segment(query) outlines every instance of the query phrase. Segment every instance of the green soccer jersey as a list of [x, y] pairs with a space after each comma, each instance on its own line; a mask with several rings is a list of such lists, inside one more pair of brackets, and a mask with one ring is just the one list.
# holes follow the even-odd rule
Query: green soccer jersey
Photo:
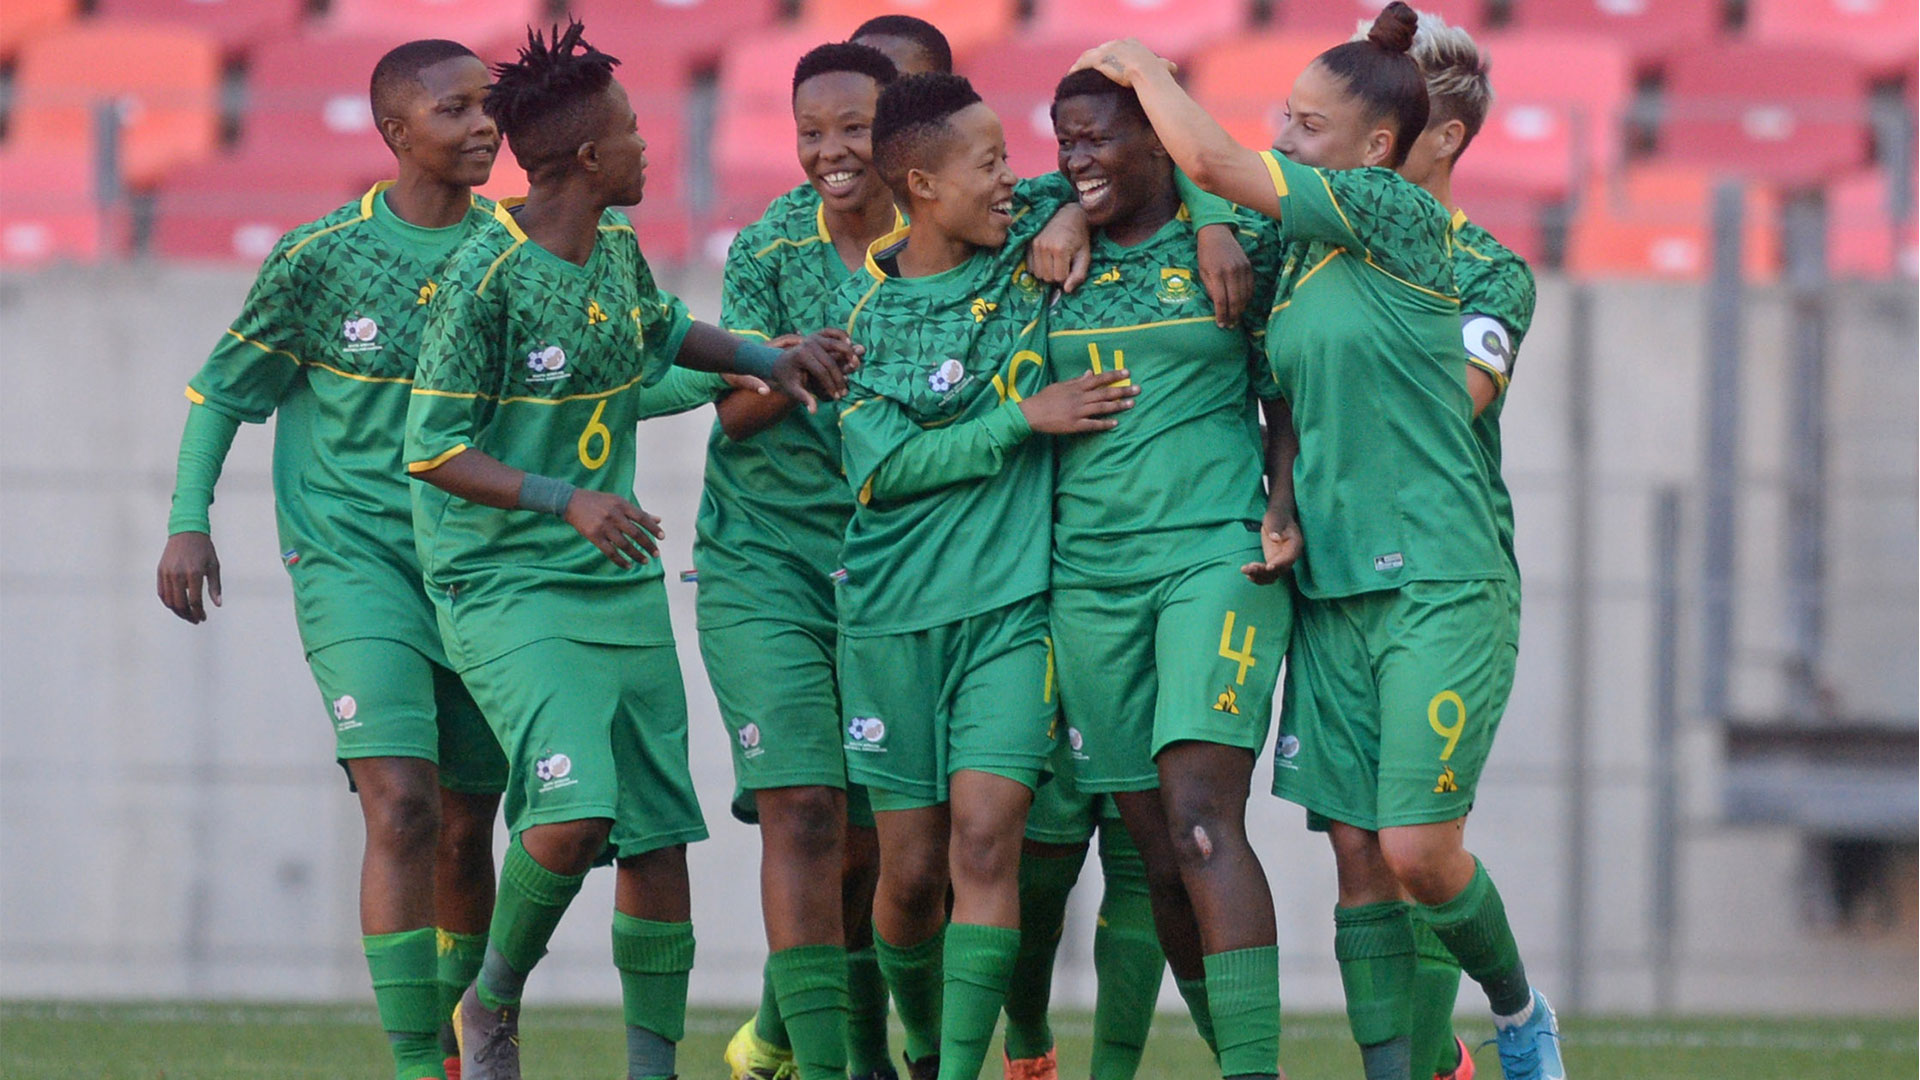
[[461, 240], [489, 220], [493, 204], [477, 198], [464, 223], [442, 230], [411, 226], [387, 209], [382, 182], [357, 201], [283, 236], [266, 260], [239, 316], [185, 391], [191, 401], [243, 421], [259, 423], [276, 414], [273, 480], [282, 560], [292, 580], [299, 631], [307, 653], [347, 639], [380, 638], [403, 642], [433, 659], [442, 658], [441, 642], [414, 550], [412, 512], [401, 463], [407, 408], [428, 310], [442, 267]]
[[1300, 441], [1294, 488], [1306, 551], [1294, 574], [1303, 595], [1316, 599], [1356, 595], [1425, 580], [1479, 580], [1507, 574], [1479, 456], [1470, 429], [1471, 409], [1460, 352], [1460, 314], [1447, 212], [1431, 195], [1385, 168], [1332, 171], [1308, 168], [1269, 150], [1263, 153], [1280, 203], [1279, 230], [1289, 243], [1265, 340], [1273, 375], [1290, 406]]
[[911, 226], [875, 243], [863, 273], [849, 279], [835, 296], [835, 315], [865, 352], [861, 368], [852, 375], [840, 416], [846, 479], [859, 500], [846, 535], [839, 600], [840, 632], [855, 637], [921, 631], [1005, 606], [1048, 589], [1053, 458], [1048, 440], [1032, 438], [1017, 403], [1045, 385], [1044, 288], [1025, 268], [1025, 246], [1072, 195], [1071, 185], [1055, 174], [1020, 184], [1013, 229], [1002, 248], [978, 250], [965, 263], [937, 275], [902, 279], [888, 271]]
[[[658, 289], [626, 219], [615, 210], [604, 213], [596, 246], [584, 266], [575, 265], [528, 241], [505, 204], [450, 259], [431, 313], [407, 421], [406, 461], [409, 473], [426, 472], [471, 447], [519, 469], [568, 481], [576, 487], [631, 497], [635, 475], [636, 426], [645, 405], [642, 388], [659, 383], [668, 372], [691, 323], [683, 303]], [[555, 637], [597, 644], [636, 646], [672, 644], [658, 559], [622, 570], [557, 515], [479, 505], [419, 481], [413, 486], [415, 531], [428, 592], [436, 606], [450, 664], [462, 672], [532, 641]]]
[[[729, 439], [716, 421], [710, 437], [694, 552], [699, 575], [698, 624], [704, 630], [760, 618], [774, 618], [831, 629], [837, 618], [832, 573], [837, 569], [854, 500], [843, 477], [837, 403], [823, 401], [815, 414], [797, 407], [771, 427], [744, 440]], [[818, 194], [810, 185], [802, 185], [773, 202], [763, 216], [736, 236], [728, 256], [722, 285], [722, 326], [735, 333], [765, 339], [792, 333], [807, 334], [832, 325], [832, 297], [852, 275], [835, 251]]]
[[1474, 421], [1471, 428], [1487, 474], [1500, 544], [1516, 577], [1518, 573], [1512, 500], [1502, 474], [1500, 418], [1506, 399], [1506, 390], [1515, 371], [1519, 347], [1531, 324], [1536, 296], [1534, 277], [1526, 262], [1481, 227], [1468, 221], [1463, 210], [1453, 215], [1454, 263], [1461, 302], [1463, 338], [1468, 362], [1488, 372], [1500, 391]]
[[1062, 297], [1049, 313], [1048, 357], [1051, 382], [1125, 366], [1140, 394], [1112, 431], [1060, 439], [1054, 497], [1054, 587], [1125, 585], [1152, 580], [1257, 545], [1257, 527], [1265, 508], [1263, 451], [1254, 394], [1277, 396], [1259, 342], [1271, 301], [1280, 248], [1276, 223], [1250, 214], [1235, 229], [1255, 268], [1256, 292], [1242, 327], [1221, 329], [1198, 278], [1195, 228], [1183, 213], [1142, 243], [1123, 247], [1102, 234], [1094, 238], [1089, 278], [1076, 293]]

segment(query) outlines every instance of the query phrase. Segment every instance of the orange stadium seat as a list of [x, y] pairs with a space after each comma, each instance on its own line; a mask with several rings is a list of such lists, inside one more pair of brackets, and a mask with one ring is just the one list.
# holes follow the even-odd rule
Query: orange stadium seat
[[447, 38], [459, 41], [483, 54], [499, 43], [522, 40], [529, 25], [545, 26], [555, 20], [544, 18], [545, 5], [535, 0], [331, 0], [326, 29], [334, 32], [383, 38], [392, 46], [417, 38]]
[[861, 24], [872, 17], [888, 14], [907, 14], [929, 21], [942, 30], [957, 56], [969, 50], [999, 41], [1012, 33], [1017, 17], [1018, 0], [802, 0], [802, 20], [816, 42], [843, 40]]
[[714, 66], [727, 43], [771, 26], [779, 16], [779, 0], [570, 0], [566, 7], [585, 24], [588, 41], [623, 60], [623, 75], [635, 66], [669, 63], [679, 69]]
[[1610, 36], [1626, 46], [1640, 64], [1653, 64], [1664, 60], [1678, 47], [1715, 38], [1722, 32], [1723, 0], [1513, 0], [1510, 25], [1515, 29], [1565, 32], [1570, 34]]
[[1631, 63], [1624, 49], [1603, 38], [1525, 34], [1487, 35], [1481, 42], [1491, 57], [1495, 103], [1482, 130], [1459, 163], [1459, 177], [1504, 185], [1549, 200], [1560, 200], [1579, 187], [1582, 177], [1602, 174], [1617, 166], [1623, 151], [1622, 123], [1633, 92]]
[[[1645, 277], [1697, 280], [1711, 272], [1713, 176], [1704, 170], [1658, 164], [1629, 167], [1615, 184], [1595, 183], [1569, 230], [1567, 265], [1570, 273], [1591, 277]], [[1748, 280], [1771, 280], [1779, 269], [1778, 198], [1771, 189], [1757, 185], [1747, 186], [1743, 227], [1743, 271]]]
[[1835, 277], [1868, 278], [1887, 278], [1903, 267], [1911, 267], [1913, 207], [1909, 204], [1899, 209], [1908, 228], [1903, 232], [1896, 227], [1896, 214], [1888, 175], [1881, 169], [1871, 169], [1838, 180], [1827, 188], [1828, 264]]
[[1865, 63], [1877, 74], [1894, 74], [1914, 57], [1920, 29], [1920, 7], [1911, 0], [1747, 0], [1747, 33], [1757, 41], [1804, 45], [1819, 44], [1843, 50]]
[[[368, 83], [374, 65], [393, 44], [389, 38], [316, 35], [274, 41], [254, 51], [249, 65], [241, 144], [244, 153], [299, 163], [300, 167], [354, 184], [369, 176], [376, 178], [392, 173], [393, 161], [374, 125], [368, 98]], [[321, 184], [329, 189], [336, 185], [329, 179]]]
[[1846, 55], [1818, 48], [1740, 43], [1678, 56], [1671, 65], [1659, 142], [1661, 157], [1680, 163], [1717, 167], [1785, 183], [1813, 183], [1865, 164], [1869, 148], [1866, 80], [1861, 69]]
[[1295, 35], [1265, 34], [1233, 39], [1214, 45], [1195, 58], [1189, 86], [1196, 99], [1242, 144], [1258, 149], [1269, 148], [1282, 126], [1283, 105], [1298, 74], [1337, 39], [1330, 35]]
[[712, 155], [716, 200], [714, 217], [736, 229], [757, 219], [770, 200], [805, 179], [796, 159], [791, 93], [793, 70], [799, 58], [821, 41], [818, 31], [802, 30], [766, 34], [737, 43], [723, 57], [719, 74], [718, 109]]
[[1053, 131], [1050, 110], [1054, 89], [1085, 47], [1065, 41], [1015, 41], [988, 51], [974, 53], [961, 67], [989, 106], [1000, 116], [1006, 133], [1010, 161], [1015, 172], [1024, 178], [1055, 171], [1058, 166], [1057, 143]]
[[50, 153], [71, 153], [90, 161], [96, 149], [96, 111], [102, 103], [117, 103], [121, 127], [119, 167], [126, 182], [136, 187], [148, 187], [170, 168], [208, 156], [214, 149], [219, 136], [218, 97], [221, 60], [214, 39], [192, 28], [129, 24], [111, 20], [98, 20], [35, 36], [22, 48], [16, 72], [10, 143], [16, 149]]
[[39, 152], [9, 147], [0, 151], [0, 187], [7, 195], [0, 203], [0, 267], [27, 268], [58, 261], [91, 261], [111, 252], [115, 224], [124, 225], [124, 215], [100, 211], [95, 202], [95, 182], [89, 157], [62, 151]]
[[304, 0], [97, 0], [95, 10], [99, 15], [151, 22], [191, 26], [213, 36], [228, 51], [241, 49], [270, 38], [294, 32], [306, 7]]
[[1199, 47], [1247, 27], [1252, 12], [1247, 0], [1037, 0], [1030, 34], [1048, 41], [1076, 45], [1082, 50], [1120, 34], [1137, 37], [1163, 55], [1183, 60]]
[[74, 18], [78, 7], [77, 0], [10, 0], [0, 5], [0, 57], [11, 56], [23, 41], [35, 33], [58, 26]]
[[1544, 225], [1546, 205], [1537, 194], [1493, 181], [1456, 177], [1452, 191], [1454, 202], [1467, 213], [1469, 219], [1489, 231], [1499, 240], [1539, 270], [1547, 253]]
[[[1289, 33], [1327, 35], [1333, 39], [1327, 44], [1336, 44], [1352, 36], [1362, 20], [1371, 22], [1386, 5], [1386, 0], [1279, 0], [1274, 18], [1277, 27]], [[1485, 4], [1477, 0], [1420, 0], [1413, 5], [1419, 10], [1437, 14], [1453, 25], [1476, 31], [1485, 24]]]

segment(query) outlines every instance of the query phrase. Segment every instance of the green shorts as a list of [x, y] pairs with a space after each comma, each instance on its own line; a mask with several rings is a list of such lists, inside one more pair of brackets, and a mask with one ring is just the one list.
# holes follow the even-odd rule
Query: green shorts
[[1456, 582], [1414, 582], [1399, 589], [1330, 600], [1299, 600], [1275, 758], [1274, 794], [1307, 807], [1311, 821], [1326, 819], [1369, 829], [1452, 821], [1467, 814], [1513, 684], [1517, 651], [1508, 580]]
[[1111, 796], [1084, 792], [1076, 782], [1069, 738], [1058, 738], [1051, 765], [1052, 775], [1037, 788], [1028, 814], [1025, 839], [1039, 843], [1069, 845], [1086, 843], [1102, 821], [1119, 822], [1119, 811]]
[[961, 770], [989, 771], [1035, 788], [1053, 748], [1056, 707], [1044, 600], [1038, 595], [962, 620], [915, 632], [871, 637], [840, 636], [845, 751], [849, 779], [867, 787], [875, 811], [903, 810], [942, 804], [948, 800], [948, 777]]
[[[699, 634], [701, 652], [731, 747], [736, 784], [731, 809], [736, 818], [751, 825], [759, 821], [753, 791], [814, 785], [848, 790], [845, 755], [842, 749], [839, 694], [835, 662], [835, 630], [770, 619], [757, 619], [722, 627], [703, 629]], [[865, 794], [856, 784], [848, 791], [849, 823], [860, 827], [874, 824]]]
[[1238, 568], [1259, 553], [1255, 547], [1242, 555], [1196, 566], [1147, 583], [1103, 588], [1056, 588], [1051, 595], [1051, 624], [1061, 696], [1079, 789], [1097, 793], [1151, 790], [1160, 786], [1154, 760], [1161, 750], [1177, 741], [1202, 741], [1260, 751], [1270, 730], [1274, 692], [1292, 631], [1293, 603], [1289, 587], [1253, 585]]
[[706, 838], [707, 834], [689, 770], [686, 700], [674, 647], [613, 646], [553, 638], [533, 642], [467, 671], [465, 678], [504, 748], [511, 772], [504, 805], [510, 833], [515, 836], [533, 825], [604, 818], [613, 822], [606, 855], [617, 859]]
[[440, 786], [460, 793], [497, 794], [506, 789], [509, 768], [497, 740], [458, 675], [405, 643], [384, 639], [366, 638], [338, 642], [314, 651], [307, 659], [334, 728], [337, 760], [344, 767], [353, 758], [406, 757], [432, 761], [438, 766]]

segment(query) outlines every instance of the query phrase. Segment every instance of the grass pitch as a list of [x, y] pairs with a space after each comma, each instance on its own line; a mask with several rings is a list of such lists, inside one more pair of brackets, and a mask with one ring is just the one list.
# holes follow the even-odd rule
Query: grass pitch
[[[392, 1070], [370, 1007], [15, 1002], [0, 1004], [0, 1077], [10, 1080], [314, 1080], [329, 1078], [385, 1080]], [[1912, 1020], [1729, 1018], [1671, 1020], [1579, 1019], [1563, 1021], [1569, 1075], [1576, 1078], [1650, 1080], [1912, 1080], [1920, 1071]], [[523, 1026], [527, 1080], [619, 1080], [625, 1045], [617, 1009], [539, 1006], [536, 1001]], [[1281, 1057], [1293, 1080], [1351, 1080], [1361, 1073], [1342, 1017], [1320, 1014], [1287, 1017]], [[1138, 1080], [1202, 1080], [1216, 1073], [1184, 1016], [1163, 1013], [1157, 1021]], [[689, 1018], [689, 1034], [680, 1051], [681, 1080], [726, 1080], [720, 1056], [728, 1035], [747, 1017], [743, 1011], [698, 1009]], [[1085, 1013], [1064, 1013], [1055, 1022], [1063, 1078], [1085, 1077], [1090, 1051], [1091, 1019]], [[1481, 1080], [1500, 1080], [1496, 1056], [1490, 1046], [1476, 1055]], [[1469, 1022], [1460, 1031], [1470, 1041], [1491, 1037], [1490, 1025]], [[999, 1069], [991, 1066], [982, 1076], [998, 1080]]]

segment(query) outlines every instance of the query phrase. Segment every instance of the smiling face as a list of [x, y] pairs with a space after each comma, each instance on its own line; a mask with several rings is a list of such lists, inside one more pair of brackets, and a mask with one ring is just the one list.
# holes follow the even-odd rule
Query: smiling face
[[984, 103], [974, 103], [950, 115], [944, 133], [930, 150], [928, 162], [909, 169], [906, 182], [913, 201], [913, 216], [916, 223], [929, 222], [948, 236], [981, 247], [996, 248], [1004, 244], [1012, 222], [1012, 199], [1017, 178], [1008, 163], [1004, 133], [1000, 120]]
[[491, 82], [485, 63], [472, 56], [456, 56], [420, 70], [416, 89], [409, 95], [399, 116], [388, 118], [382, 126], [395, 152], [435, 179], [450, 185], [473, 187], [486, 183], [502, 140], [496, 124], [481, 111]]
[[810, 182], [831, 211], [855, 214], [879, 200], [890, 202], [892, 197], [871, 162], [871, 130], [879, 88], [871, 76], [845, 71], [825, 73], [806, 80], [795, 90], [794, 105], [798, 159]]
[[1273, 147], [1299, 164], [1328, 169], [1348, 169], [1388, 164], [1392, 160], [1394, 133], [1386, 118], [1370, 117], [1363, 102], [1348, 91], [1346, 84], [1317, 61], [1300, 73], [1285, 104], [1284, 126]]
[[636, 116], [624, 87], [616, 80], [610, 82], [599, 103], [598, 109], [601, 119], [600, 131], [591, 142], [600, 196], [606, 206], [630, 206], [640, 204], [644, 195], [647, 160], [645, 152], [647, 144], [638, 132]]
[[1074, 184], [1079, 202], [1093, 228], [1106, 228], [1118, 222], [1129, 222], [1150, 206], [1164, 201], [1173, 183], [1171, 160], [1150, 127], [1113, 95], [1086, 95], [1066, 98], [1057, 103], [1054, 119], [1060, 171]]

